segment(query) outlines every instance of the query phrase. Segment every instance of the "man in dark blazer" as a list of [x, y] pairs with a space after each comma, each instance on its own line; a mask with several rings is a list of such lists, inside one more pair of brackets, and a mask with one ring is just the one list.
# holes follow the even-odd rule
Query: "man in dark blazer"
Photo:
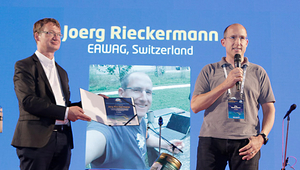
[[14, 87], [18, 100], [20, 113], [12, 142], [12, 146], [16, 147], [17, 154], [20, 160], [20, 170], [66, 170], [69, 168], [71, 153], [73, 146], [72, 132], [70, 125], [70, 121], [75, 121], [79, 119], [87, 121], [91, 120], [83, 111], [79, 104], [71, 104], [70, 100], [70, 94], [68, 82], [68, 76], [65, 70], [55, 62], [54, 53], [60, 48], [61, 40], [61, 27], [57, 20], [50, 18], [45, 18], [36, 22], [33, 29], [34, 37], [37, 44], [37, 51], [31, 56], [25, 59], [16, 62], [15, 66], [14, 81]]

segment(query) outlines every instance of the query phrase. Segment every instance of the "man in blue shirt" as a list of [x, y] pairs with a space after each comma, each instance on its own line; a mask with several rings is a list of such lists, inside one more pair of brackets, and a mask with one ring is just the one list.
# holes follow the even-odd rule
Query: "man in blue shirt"
[[[110, 127], [97, 122], [91, 122], [88, 126], [87, 131], [86, 154], [86, 165], [90, 164], [92, 168], [111, 168], [134, 169], [146, 169], [147, 167], [145, 163], [147, 150], [145, 146], [155, 147], [159, 147], [158, 138], [152, 135], [147, 136], [146, 124], [144, 117], [151, 106], [152, 102], [152, 82], [147, 74], [140, 72], [134, 72], [127, 75], [122, 79], [121, 86], [118, 92], [120, 97], [132, 97], [136, 107], [137, 115], [141, 125], [135, 126], [116, 126]], [[172, 151], [172, 147], [166, 142], [162, 141], [161, 147], [170, 151]], [[173, 144], [177, 145], [180, 150], [183, 146], [182, 141], [174, 140]]]

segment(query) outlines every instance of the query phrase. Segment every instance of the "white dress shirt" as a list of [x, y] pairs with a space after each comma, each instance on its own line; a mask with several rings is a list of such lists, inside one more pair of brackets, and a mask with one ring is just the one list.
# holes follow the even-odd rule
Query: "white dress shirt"
[[[62, 91], [62, 89], [60, 79], [55, 63], [55, 58], [54, 58], [51, 60], [44, 55], [38, 51], [35, 52], [43, 68], [47, 77], [53, 92], [56, 102], [56, 104], [62, 106], [66, 106], [66, 100]], [[56, 120], [56, 125], [64, 125], [69, 123], [69, 120], [67, 119], [68, 113], [69, 108], [67, 107], [65, 115], [65, 119], [64, 121], [60, 120]]]

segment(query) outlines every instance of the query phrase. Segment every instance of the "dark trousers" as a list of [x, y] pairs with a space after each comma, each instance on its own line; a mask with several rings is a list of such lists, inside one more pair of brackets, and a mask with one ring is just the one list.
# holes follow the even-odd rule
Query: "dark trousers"
[[249, 140], [247, 139], [238, 140], [222, 139], [207, 137], [199, 137], [198, 149], [197, 156], [197, 170], [224, 170], [228, 161], [230, 170], [258, 170], [258, 165], [260, 157], [260, 150], [252, 159], [248, 160], [242, 160], [242, 156], [239, 155], [239, 149], [243, 147], [249, 143]]
[[17, 147], [16, 151], [18, 156], [20, 160], [20, 169], [23, 170], [68, 170], [70, 164], [71, 152], [71, 148], [70, 141], [68, 141], [68, 134], [66, 133], [70, 133], [70, 128], [69, 130], [57, 131], [53, 131], [53, 132], [49, 141], [45, 147], [39, 148]]

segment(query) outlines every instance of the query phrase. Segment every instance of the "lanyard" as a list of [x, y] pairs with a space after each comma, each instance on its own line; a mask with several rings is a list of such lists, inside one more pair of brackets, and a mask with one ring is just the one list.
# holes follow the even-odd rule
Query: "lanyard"
[[[243, 95], [244, 85], [246, 75], [246, 71], [247, 65], [245, 65], [241, 68], [243, 68], [243, 78], [241, 86], [241, 92], [240, 90], [241, 96]], [[223, 64], [222, 66], [224, 71], [225, 77], [227, 80], [227, 75], [226, 64]], [[231, 92], [230, 87], [228, 90], [228, 93], [230, 96]]]

